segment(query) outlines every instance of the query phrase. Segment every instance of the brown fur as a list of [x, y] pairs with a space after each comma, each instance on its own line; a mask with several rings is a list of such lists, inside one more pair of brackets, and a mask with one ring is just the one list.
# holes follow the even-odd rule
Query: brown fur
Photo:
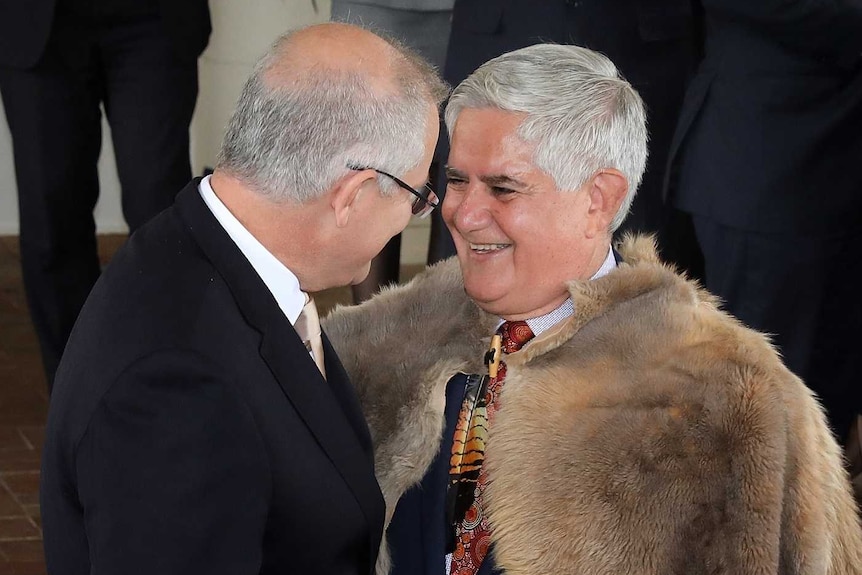
[[[651, 239], [635, 237], [619, 246], [625, 263], [603, 279], [570, 284], [576, 314], [507, 359], [509, 370], [485, 455], [490, 479], [486, 499], [498, 564], [508, 575], [722, 573], [802, 575], [862, 573], [862, 534], [837, 444], [828, 432], [822, 412], [806, 386], [785, 368], [767, 339], [719, 310], [715, 298], [659, 262]], [[422, 474], [439, 446], [444, 379], [480, 356], [494, 320], [477, 310], [463, 293], [457, 268], [450, 261], [421, 277], [415, 285], [391, 291], [356, 311], [355, 319], [373, 310], [375, 330], [386, 330], [385, 343], [376, 356], [349, 359], [351, 378], [372, 368], [380, 372], [360, 392], [379, 450], [378, 475], [389, 505]], [[413, 389], [398, 388], [398, 370], [414, 373]], [[417, 323], [425, 324], [424, 349], [415, 354]], [[396, 321], [382, 311], [399, 309]]]
[[[488, 344], [495, 320], [477, 309], [464, 293], [458, 263], [454, 258], [428, 269], [405, 286], [390, 288], [360, 306], [336, 308], [321, 324], [335, 348], [355, 387], [372, 436], [375, 452], [376, 473], [386, 504], [386, 525], [390, 520], [396, 504], [402, 493], [422, 478], [439, 449], [444, 422], [445, 383], [459, 371], [473, 372], [481, 369], [481, 357]], [[384, 541], [378, 562], [377, 573], [388, 573], [389, 558]]]

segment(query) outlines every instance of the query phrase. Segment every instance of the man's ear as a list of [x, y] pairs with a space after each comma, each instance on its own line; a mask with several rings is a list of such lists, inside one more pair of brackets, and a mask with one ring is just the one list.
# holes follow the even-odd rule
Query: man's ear
[[590, 181], [588, 190], [590, 201], [588, 213], [588, 230], [593, 233], [606, 234], [612, 221], [616, 215], [626, 195], [628, 184], [627, 179], [623, 173], [613, 168], [607, 168], [599, 171]]
[[335, 213], [336, 227], [346, 227], [352, 212], [356, 209], [364, 188], [372, 184], [376, 185], [377, 175], [373, 169], [353, 171], [337, 183], [330, 196], [330, 204]]

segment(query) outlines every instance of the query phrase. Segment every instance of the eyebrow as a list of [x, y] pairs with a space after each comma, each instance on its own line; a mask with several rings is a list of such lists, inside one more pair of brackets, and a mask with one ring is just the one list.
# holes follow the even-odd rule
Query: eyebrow
[[[497, 175], [492, 175], [482, 176], [478, 179], [490, 187], [514, 187], [521, 188], [526, 187], [526, 183], [506, 175], [501, 174]], [[445, 173], [447, 177], [453, 177], [466, 180], [468, 178], [466, 174], [458, 170], [447, 165], [445, 168]]]

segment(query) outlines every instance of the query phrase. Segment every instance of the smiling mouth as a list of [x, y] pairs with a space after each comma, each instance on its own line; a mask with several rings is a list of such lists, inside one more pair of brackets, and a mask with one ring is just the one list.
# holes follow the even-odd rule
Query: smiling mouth
[[480, 244], [470, 243], [469, 245], [471, 250], [478, 253], [489, 253], [501, 250], [511, 246], [511, 244], [500, 243], [484, 244]]

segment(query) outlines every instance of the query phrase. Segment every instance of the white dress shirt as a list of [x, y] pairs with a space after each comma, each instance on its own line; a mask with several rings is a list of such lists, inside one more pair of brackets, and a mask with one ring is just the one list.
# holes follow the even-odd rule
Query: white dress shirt
[[216, 195], [210, 184], [210, 175], [200, 181], [199, 191], [204, 202], [233, 241], [252, 266], [273, 296], [281, 310], [290, 323], [294, 326], [309, 296], [301, 290], [297, 277], [259, 242], [234, 216]]

